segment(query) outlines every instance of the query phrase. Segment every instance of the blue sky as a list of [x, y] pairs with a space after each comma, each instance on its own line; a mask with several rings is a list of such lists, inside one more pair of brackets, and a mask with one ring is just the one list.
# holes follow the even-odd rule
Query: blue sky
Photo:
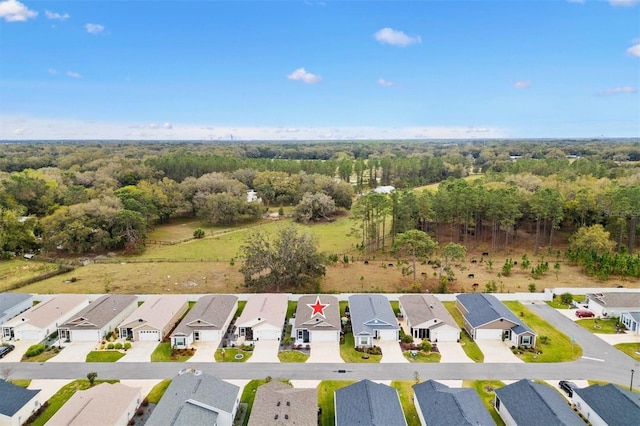
[[0, 0], [0, 139], [322, 139], [640, 137], [640, 5], [638, 0], [438, 1], [44, 1]]

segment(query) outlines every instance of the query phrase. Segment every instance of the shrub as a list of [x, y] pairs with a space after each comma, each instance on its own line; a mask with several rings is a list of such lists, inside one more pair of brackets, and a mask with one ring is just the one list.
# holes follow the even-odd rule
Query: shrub
[[29, 347], [25, 353], [25, 356], [28, 358], [34, 357], [44, 352], [46, 348], [44, 344], [37, 344]]
[[566, 305], [571, 305], [573, 301], [573, 295], [570, 293], [563, 293], [560, 297], [562, 303]]
[[406, 343], [412, 343], [414, 340], [412, 336], [408, 334], [404, 334], [401, 338], [401, 342]]
[[125, 342], [124, 345], [124, 349], [127, 350], [131, 348], [132, 346], [133, 345], [129, 342]]
[[193, 236], [196, 239], [200, 239], [204, 238], [205, 234], [205, 231], [200, 228], [199, 228], [195, 230], [194, 229]]
[[427, 340], [423, 340], [420, 346], [420, 349], [425, 352], [430, 352], [432, 348], [432, 344]]
[[115, 345], [113, 343], [109, 343], [107, 346], [108, 351], [109, 350], [113, 350]]
[[115, 342], [114, 349], [119, 350], [123, 348], [123, 344], [121, 342], [117, 342], [116, 344]]
[[142, 402], [142, 406], [146, 406], [145, 407], [149, 405], [149, 401], [148, 398], [145, 397], [143, 401]]
[[137, 417], [138, 416], [142, 416], [144, 413], [144, 409], [141, 407], [139, 407], [136, 412]]

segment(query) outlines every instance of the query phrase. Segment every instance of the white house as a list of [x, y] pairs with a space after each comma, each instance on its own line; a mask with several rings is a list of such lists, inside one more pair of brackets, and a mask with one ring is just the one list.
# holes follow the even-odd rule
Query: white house
[[128, 338], [134, 341], [154, 341], [159, 342], [170, 332], [188, 308], [188, 301], [186, 295], [156, 295], [148, 297], [146, 301], [121, 322], [118, 328], [120, 337], [126, 339]]
[[0, 293], [0, 326], [10, 319], [33, 306], [33, 296], [29, 294], [17, 293]]
[[399, 297], [399, 302], [400, 310], [414, 339], [428, 339], [432, 342], [457, 342], [460, 338], [460, 328], [439, 299], [432, 295], [428, 294], [408, 294]]
[[249, 297], [242, 313], [236, 322], [239, 336], [248, 341], [257, 340], [279, 340], [281, 336], [284, 325], [288, 303], [288, 296], [285, 294], [256, 294]]
[[340, 340], [341, 323], [339, 303], [337, 297], [329, 295], [306, 295], [300, 297], [298, 301], [295, 318], [295, 323], [293, 329], [293, 334], [296, 344], [301, 344], [324, 341], [339, 342]]
[[59, 337], [62, 341], [74, 341], [99, 342], [107, 334], [116, 329], [117, 325], [137, 308], [137, 296], [131, 295], [120, 295], [112, 294], [102, 296], [74, 315], [67, 321], [58, 327]]
[[231, 295], [205, 295], [199, 299], [174, 330], [171, 335], [171, 345], [180, 348], [190, 347], [195, 342], [218, 342], [222, 340], [232, 320], [237, 309], [237, 305], [238, 297]]
[[39, 400], [40, 390], [33, 390], [24, 388], [13, 384], [4, 380], [0, 379], [0, 426], [20, 426], [25, 423], [32, 413], [38, 409], [43, 401]]
[[598, 317], [619, 317], [623, 312], [640, 311], [640, 292], [604, 292], [602, 293], [597, 293], [587, 294], [587, 307]]
[[635, 311], [631, 312], [624, 312], [620, 314], [619, 321], [630, 331], [635, 334], [640, 334], [640, 311]]

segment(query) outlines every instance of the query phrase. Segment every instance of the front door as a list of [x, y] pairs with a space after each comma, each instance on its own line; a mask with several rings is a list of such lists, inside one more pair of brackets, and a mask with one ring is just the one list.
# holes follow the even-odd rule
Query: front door
[[199, 331], [194, 331], [194, 341], [200, 341], [200, 335]]

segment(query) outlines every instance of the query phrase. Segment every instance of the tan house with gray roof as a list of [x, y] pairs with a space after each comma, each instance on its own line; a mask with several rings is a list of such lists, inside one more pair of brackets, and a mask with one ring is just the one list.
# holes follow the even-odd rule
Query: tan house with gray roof
[[221, 341], [225, 334], [236, 312], [238, 297], [231, 295], [205, 295], [200, 298], [171, 334], [171, 345], [178, 348], [183, 348], [190, 347], [195, 341], [212, 342]]
[[5, 340], [21, 340], [35, 342], [40, 342], [56, 331], [59, 325], [65, 322], [89, 304], [87, 296], [76, 294], [62, 294], [51, 297], [47, 300], [41, 302], [32, 308], [23, 312], [2, 325], [2, 332]]
[[148, 297], [145, 302], [126, 318], [122, 321], [118, 327], [120, 337], [126, 339], [130, 339], [134, 341], [154, 341], [159, 342], [167, 335], [176, 324], [188, 308], [188, 301], [186, 295], [154, 295]]
[[460, 328], [439, 299], [433, 295], [427, 294], [412, 294], [399, 296], [399, 302], [400, 310], [414, 339], [428, 339], [432, 342], [457, 342], [460, 338]]
[[249, 298], [242, 313], [236, 322], [239, 336], [249, 341], [256, 340], [279, 340], [281, 336], [284, 325], [288, 303], [288, 296], [285, 294], [255, 294]]
[[77, 392], [52, 416], [46, 425], [55, 426], [84, 426], [89, 425], [98, 426], [102, 425], [117, 426], [126, 426], [131, 418], [135, 416], [136, 410], [142, 401], [141, 389], [131, 387], [118, 383], [102, 383], [89, 389]]
[[623, 312], [640, 311], [640, 292], [620, 291], [607, 292], [587, 294], [587, 307], [598, 317], [619, 317]]
[[256, 391], [248, 426], [285, 425], [314, 425], [318, 424], [318, 392], [316, 388], [294, 388], [277, 380], [272, 380], [270, 382], [258, 387]]
[[137, 308], [137, 296], [131, 295], [114, 295], [105, 295], [100, 297], [58, 327], [59, 337], [62, 341], [82, 341], [89, 342], [93, 341], [98, 342], [107, 334], [116, 329], [117, 325]]

